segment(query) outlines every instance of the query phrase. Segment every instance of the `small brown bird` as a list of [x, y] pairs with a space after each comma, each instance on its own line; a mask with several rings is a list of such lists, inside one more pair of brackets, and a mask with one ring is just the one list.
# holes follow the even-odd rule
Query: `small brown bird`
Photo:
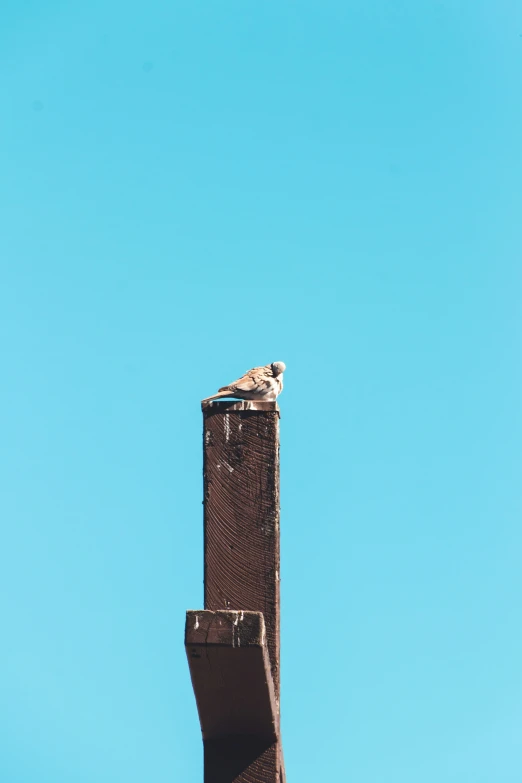
[[271, 364], [251, 369], [240, 378], [227, 386], [221, 387], [215, 395], [205, 398], [202, 402], [228, 397], [251, 400], [275, 401], [283, 388], [283, 376], [286, 366], [283, 362], [274, 362]]

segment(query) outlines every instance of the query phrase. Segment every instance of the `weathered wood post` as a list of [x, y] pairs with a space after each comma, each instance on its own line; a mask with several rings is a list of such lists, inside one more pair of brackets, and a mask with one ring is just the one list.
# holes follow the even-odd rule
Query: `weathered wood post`
[[205, 610], [187, 612], [185, 642], [193, 686], [197, 703], [204, 744], [205, 783], [284, 783], [279, 714], [280, 682], [279, 625], [280, 621], [279, 560], [279, 409], [276, 402], [216, 401], [203, 404], [204, 434], [204, 556]]

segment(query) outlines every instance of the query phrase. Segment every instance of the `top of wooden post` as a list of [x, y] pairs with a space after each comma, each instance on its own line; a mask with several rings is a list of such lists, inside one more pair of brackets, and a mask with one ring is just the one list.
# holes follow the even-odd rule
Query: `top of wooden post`
[[219, 413], [227, 413], [231, 411], [275, 411], [280, 415], [280, 410], [277, 402], [275, 401], [223, 400], [215, 400], [207, 402], [202, 402], [201, 406], [204, 413], [214, 412]]

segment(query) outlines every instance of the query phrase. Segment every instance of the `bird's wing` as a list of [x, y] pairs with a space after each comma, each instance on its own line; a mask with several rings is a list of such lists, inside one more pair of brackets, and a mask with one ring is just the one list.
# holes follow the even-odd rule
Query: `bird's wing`
[[232, 391], [251, 392], [264, 391], [267, 387], [269, 378], [272, 377], [271, 367], [268, 364], [267, 366], [257, 367], [250, 370], [243, 376], [229, 385], [223, 387], [218, 391]]

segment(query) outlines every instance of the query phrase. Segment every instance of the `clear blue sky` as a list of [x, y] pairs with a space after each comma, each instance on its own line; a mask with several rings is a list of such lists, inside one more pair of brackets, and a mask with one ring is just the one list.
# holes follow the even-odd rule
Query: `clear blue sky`
[[202, 606], [201, 398], [255, 364], [284, 359], [288, 367], [282, 398], [282, 656], [284, 745], [289, 783], [521, 783], [522, 647], [521, 417], [522, 7], [512, 0], [285, 0], [241, 1], [3, 0], [0, 23], [0, 327], [2, 360], [0, 462], [0, 620], [0, 778], [3, 783], [202, 783], [202, 748], [183, 644], [184, 611]]

